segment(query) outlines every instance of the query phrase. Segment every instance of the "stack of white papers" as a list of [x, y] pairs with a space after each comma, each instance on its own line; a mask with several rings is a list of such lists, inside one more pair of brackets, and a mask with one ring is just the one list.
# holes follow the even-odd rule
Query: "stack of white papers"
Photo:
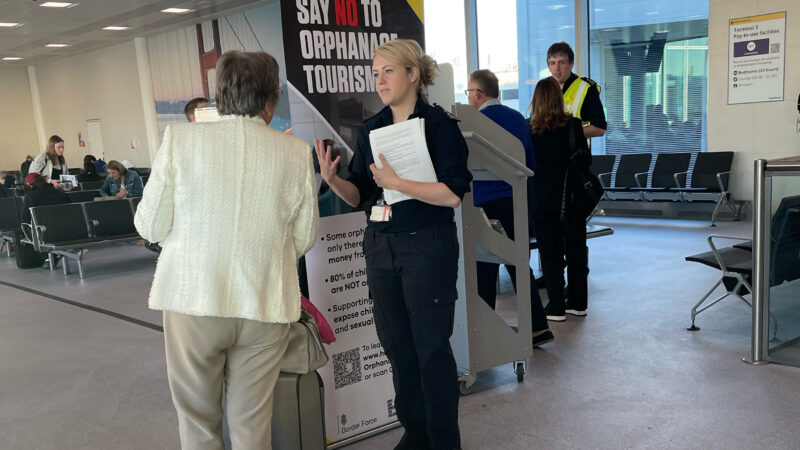
[[[415, 118], [403, 122], [371, 131], [369, 136], [374, 160], [377, 167], [383, 168], [378, 154], [383, 154], [391, 167], [400, 178], [408, 180], [423, 182], [438, 182], [430, 157], [425, 138], [424, 119]], [[384, 189], [384, 198], [387, 204], [391, 205], [412, 198], [396, 190]]]

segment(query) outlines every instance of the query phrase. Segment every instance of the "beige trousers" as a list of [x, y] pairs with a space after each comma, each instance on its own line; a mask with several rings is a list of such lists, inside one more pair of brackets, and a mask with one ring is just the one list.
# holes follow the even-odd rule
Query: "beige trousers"
[[273, 392], [279, 373], [280, 362], [287, 348], [289, 325], [228, 318], [194, 316], [164, 311], [163, 319], [168, 381], [178, 416], [181, 445], [183, 450], [223, 450], [222, 431], [222, 390], [225, 385], [228, 426], [233, 450], [248, 449], [258, 450], [271, 449], [271, 424], [273, 401]]

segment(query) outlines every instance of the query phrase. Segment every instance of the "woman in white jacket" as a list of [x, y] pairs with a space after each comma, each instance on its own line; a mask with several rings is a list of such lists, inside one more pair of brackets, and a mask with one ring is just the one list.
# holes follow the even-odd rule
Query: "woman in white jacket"
[[37, 173], [44, 177], [50, 183], [57, 187], [60, 185], [60, 175], [64, 174], [68, 174], [68, 167], [65, 161], [64, 154], [65, 147], [63, 139], [57, 135], [53, 135], [49, 138], [47, 147], [45, 151], [41, 153], [34, 159], [29, 168], [29, 173]]
[[228, 424], [233, 448], [271, 448], [272, 393], [278, 377], [279, 363], [287, 347], [288, 324], [300, 318], [300, 292], [295, 262], [315, 243], [318, 217], [314, 175], [309, 144], [268, 127], [281, 94], [277, 62], [268, 53], [229, 51], [217, 63], [216, 102], [221, 119], [217, 122], [172, 124], [166, 130], [134, 220], [142, 238], [163, 245], [149, 298], [149, 308], [163, 310], [163, 318], [168, 378], [178, 417], [183, 449], [221, 449], [222, 387], [226, 387]]

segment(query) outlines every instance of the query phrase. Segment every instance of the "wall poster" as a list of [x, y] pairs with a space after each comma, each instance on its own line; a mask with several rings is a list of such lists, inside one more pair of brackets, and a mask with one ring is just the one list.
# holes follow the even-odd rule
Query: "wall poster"
[[734, 19], [729, 20], [728, 103], [729, 104], [782, 101], [784, 97], [785, 41], [786, 11], [768, 14]]

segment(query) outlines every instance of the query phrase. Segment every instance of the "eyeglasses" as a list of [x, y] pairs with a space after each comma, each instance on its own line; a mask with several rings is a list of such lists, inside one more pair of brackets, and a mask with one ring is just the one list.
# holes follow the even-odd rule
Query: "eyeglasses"
[[470, 92], [473, 91], [477, 91], [481, 93], [483, 93], [485, 92], [478, 88], [474, 88], [470, 89], [465, 89], [464, 92], [467, 97], [468, 97]]

